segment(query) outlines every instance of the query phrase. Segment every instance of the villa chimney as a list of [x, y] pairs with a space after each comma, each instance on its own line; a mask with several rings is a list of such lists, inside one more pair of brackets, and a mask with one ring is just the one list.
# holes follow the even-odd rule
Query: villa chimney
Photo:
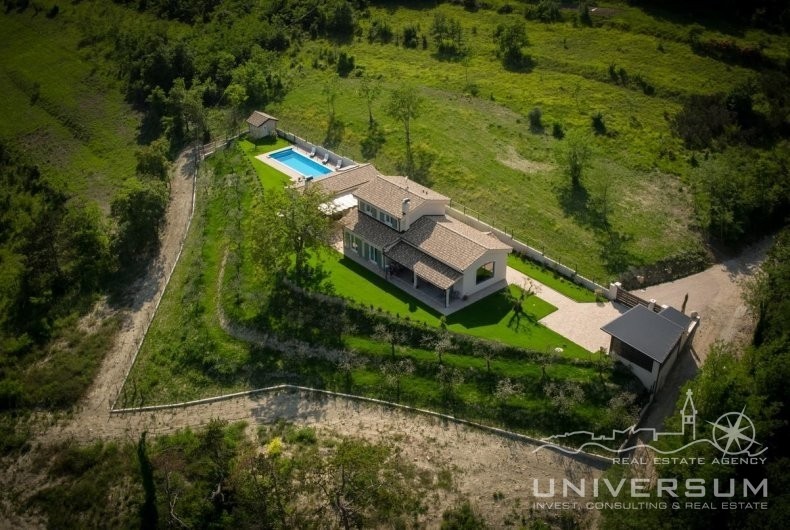
[[405, 216], [409, 211], [410, 205], [410, 199], [405, 197], [402, 201], [402, 212]]

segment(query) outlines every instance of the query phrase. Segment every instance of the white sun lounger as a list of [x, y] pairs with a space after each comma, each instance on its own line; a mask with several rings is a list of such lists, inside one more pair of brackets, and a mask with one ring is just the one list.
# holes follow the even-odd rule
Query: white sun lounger
[[338, 159], [336, 166], [336, 170], [337, 170], [341, 169], [342, 163], [342, 159]]
[[329, 153], [326, 153], [323, 159], [322, 163], [326, 164], [328, 162], [329, 158]]
[[316, 152], [316, 149], [314, 145], [309, 155], [311, 158], [315, 156]]

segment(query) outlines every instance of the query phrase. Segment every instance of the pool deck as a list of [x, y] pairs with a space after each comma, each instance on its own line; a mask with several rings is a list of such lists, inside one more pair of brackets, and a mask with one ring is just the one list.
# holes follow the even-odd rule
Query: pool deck
[[[265, 153], [255, 156], [256, 159], [284, 174], [290, 177], [291, 181], [296, 184], [301, 182], [304, 180], [305, 176], [285, 164], [279, 162], [275, 159], [271, 158], [271, 155], [287, 150], [291, 150], [317, 163], [321, 164], [321, 160], [316, 160], [315, 156], [311, 159], [310, 154], [293, 145], [287, 147]], [[334, 171], [321, 176], [321, 178], [332, 174]], [[332, 168], [327, 165], [323, 165], [329, 169]]]

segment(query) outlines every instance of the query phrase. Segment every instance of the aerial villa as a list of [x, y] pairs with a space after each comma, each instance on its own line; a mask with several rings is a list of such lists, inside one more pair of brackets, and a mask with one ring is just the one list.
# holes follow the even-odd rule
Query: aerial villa
[[344, 255], [378, 273], [405, 291], [428, 303], [444, 314], [449, 314], [478, 299], [506, 287], [507, 254], [513, 249], [493, 236], [446, 215], [450, 199], [405, 177], [381, 175], [371, 164], [364, 164], [343, 172], [334, 173], [314, 182], [334, 197], [334, 210], [345, 210], [342, 218]]

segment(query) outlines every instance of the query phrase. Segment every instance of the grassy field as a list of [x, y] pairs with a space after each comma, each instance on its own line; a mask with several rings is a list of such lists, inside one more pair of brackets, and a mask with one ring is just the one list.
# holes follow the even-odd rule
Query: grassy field
[[[544, 24], [527, 21], [528, 46], [523, 50], [534, 58], [536, 66], [530, 73], [507, 72], [496, 57], [492, 35], [497, 23], [523, 18], [484, 9], [471, 14], [458, 6], [443, 4], [431, 9], [388, 6], [370, 8], [370, 18], [362, 20], [362, 35], [346, 46], [321, 41], [305, 43], [292, 68], [292, 89], [283, 101], [266, 109], [280, 119], [280, 126], [319, 144], [331, 139], [337, 152], [362, 161], [361, 143], [367, 135], [367, 106], [358, 93], [358, 78], [336, 79], [335, 128], [328, 135], [328, 107], [323, 88], [335, 71], [319, 57], [331, 50], [348, 52], [366, 76], [381, 78], [382, 94], [373, 104], [373, 113], [386, 138], [372, 160], [384, 173], [396, 173], [404, 151], [402, 127], [385, 114], [388, 90], [405, 83], [415, 84], [425, 101], [422, 113], [412, 124], [412, 142], [434, 159], [429, 175], [433, 186], [459, 204], [478, 211], [483, 218], [603, 285], [627, 266], [652, 263], [703, 243], [695, 231], [686, 176], [690, 172], [689, 154], [671, 133], [668, 118], [680, 109], [680, 98], [693, 93], [727, 91], [754, 72], [695, 54], [685, 41], [662, 39], [647, 33], [650, 17], [630, 7], [622, 7], [617, 16], [626, 17], [638, 28], [632, 31], [624, 21], [594, 28], [576, 27], [569, 23]], [[391, 44], [370, 43], [364, 37], [372, 19], [387, 19], [396, 35], [408, 24], [419, 25], [421, 34], [428, 34], [432, 15], [438, 11], [459, 20], [472, 51], [467, 61], [439, 61], [429, 37], [429, 49], [407, 49]], [[608, 133], [594, 138], [595, 153], [580, 194], [573, 194], [555, 153], [564, 143], [549, 134], [555, 121], [566, 129], [590, 129], [591, 116], [599, 111], [603, 115]], [[612, 63], [632, 77], [639, 75], [655, 88], [655, 96], [610, 82], [607, 70]], [[535, 106], [541, 108], [544, 131], [532, 132], [527, 115]], [[662, 27], [686, 36], [687, 27], [662, 20]], [[606, 202], [608, 231], [595, 213]], [[773, 38], [771, 46], [779, 52], [779, 44]], [[468, 94], [474, 84], [477, 98]]]
[[106, 77], [97, 63], [101, 59], [78, 47], [79, 35], [75, 26], [62, 16], [52, 19], [26, 12], [21, 14], [0, 14], [0, 93], [4, 94], [0, 100], [0, 138], [14, 146], [40, 167], [46, 176], [59, 182], [70, 192], [95, 200], [107, 210], [112, 195], [124, 179], [134, 175], [136, 139], [139, 116], [123, 100], [117, 82]]
[[555, 272], [545, 268], [527, 259], [522, 259], [512, 254], [508, 255], [508, 266], [519, 271], [533, 279], [578, 302], [587, 303], [596, 301], [596, 297], [593, 292], [570, 281]]

